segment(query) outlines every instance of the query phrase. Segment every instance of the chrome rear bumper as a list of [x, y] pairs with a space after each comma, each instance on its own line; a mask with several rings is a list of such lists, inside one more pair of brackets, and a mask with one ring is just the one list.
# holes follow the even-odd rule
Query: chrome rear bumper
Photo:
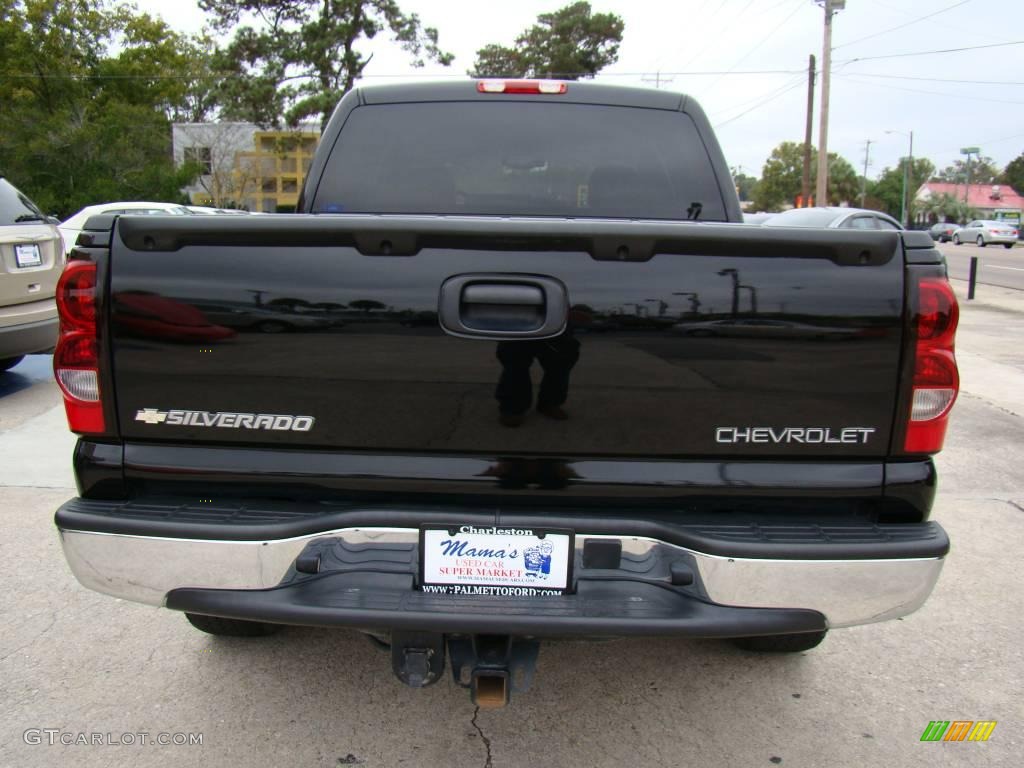
[[[576, 540], [578, 564], [587, 539], [617, 539], [622, 545], [624, 570], [593, 572], [577, 567], [578, 580], [642, 581], [646, 590], [656, 586], [682, 590], [688, 597], [722, 606], [814, 610], [823, 615], [830, 629], [902, 617], [918, 609], [931, 593], [944, 563], [942, 557], [871, 559], [784, 559], [729, 557], [706, 553], [651, 538], [632, 536], [591, 535], [579, 533]], [[361, 527], [340, 529], [291, 538], [249, 541], [170, 538], [60, 529], [64, 553], [75, 577], [87, 588], [128, 600], [165, 606], [169, 592], [182, 589], [233, 590], [265, 590], [296, 581], [295, 559], [310, 545], [348, 552], [374, 550], [405, 553], [390, 574], [410, 574], [408, 563], [415, 563], [419, 534], [416, 528]], [[684, 562], [695, 574], [694, 583], [686, 588], [673, 588], [667, 576], [669, 563]]]

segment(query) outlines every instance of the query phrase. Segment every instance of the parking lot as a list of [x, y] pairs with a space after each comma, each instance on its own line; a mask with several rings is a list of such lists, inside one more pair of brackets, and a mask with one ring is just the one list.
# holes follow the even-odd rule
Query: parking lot
[[[817, 650], [793, 657], [759, 657], [722, 643], [667, 640], [545, 644], [533, 689], [497, 712], [476, 712], [465, 691], [446, 680], [423, 692], [406, 689], [390, 675], [388, 656], [355, 633], [294, 628], [268, 639], [240, 640], [208, 637], [190, 628], [181, 615], [94, 594], [77, 585], [64, 563], [51, 518], [55, 507], [74, 493], [68, 434], [45, 356], [32, 356], [0, 381], [0, 504], [4, 534], [0, 544], [4, 630], [0, 643], [0, 765], [340, 766], [713, 766], [1020, 765], [1024, 747], [1023, 651], [1024, 599], [1019, 576], [1024, 549], [1024, 350], [1024, 298], [1016, 291], [985, 285], [977, 302], [963, 305], [959, 350], [963, 386], [945, 451], [938, 460], [941, 484], [935, 517], [948, 528], [954, 547], [936, 591], [923, 610], [900, 621], [836, 631]], [[202, 745], [69, 745], [32, 743], [29, 728], [92, 734], [202, 734]], [[919, 738], [930, 720], [998, 720], [987, 743], [921, 743]]]

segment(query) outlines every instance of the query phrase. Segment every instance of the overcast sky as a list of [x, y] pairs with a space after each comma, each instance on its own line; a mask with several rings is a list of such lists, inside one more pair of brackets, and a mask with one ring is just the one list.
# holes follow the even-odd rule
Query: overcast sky
[[[961, 147], [976, 146], [1002, 166], [1024, 151], [1024, 44], [918, 56], [896, 55], [1024, 41], [1023, 0], [848, 0], [846, 9], [835, 15], [829, 150], [839, 152], [862, 173], [865, 141], [871, 139], [869, 178], [907, 153], [908, 137], [885, 131], [914, 132], [914, 157], [929, 157], [940, 169], [957, 159]], [[595, 12], [615, 12], [625, 20], [625, 31], [618, 62], [598, 76], [596, 81], [652, 87], [660, 70], [663, 88], [696, 96], [711, 119], [730, 165], [757, 176], [773, 147], [783, 140], [804, 140], [808, 54], [814, 54], [821, 66], [823, 11], [813, 0], [590, 0]], [[452, 67], [411, 68], [406, 53], [380, 39], [365, 49], [374, 54], [363, 82], [392, 82], [400, 78], [463, 76], [473, 63], [476, 50], [488, 43], [509, 44], [541, 14], [567, 5], [571, 0], [398, 0], [404, 11], [417, 13], [424, 24], [438, 28], [441, 47], [457, 56]], [[195, 1], [135, 0], [139, 8], [164, 17], [177, 30], [197, 32], [205, 20]], [[814, 141], [817, 145], [819, 88], [816, 94]]]

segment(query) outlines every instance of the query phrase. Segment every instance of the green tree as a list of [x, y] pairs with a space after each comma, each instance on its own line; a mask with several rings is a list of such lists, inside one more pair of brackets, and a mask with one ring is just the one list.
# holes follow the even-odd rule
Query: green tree
[[736, 188], [738, 196], [741, 202], [745, 202], [753, 199], [758, 182], [756, 177], [740, 172], [735, 168], [731, 169], [733, 178], [733, 182]]
[[[801, 193], [804, 143], [800, 142], [783, 142], [774, 149], [763, 167], [761, 177], [753, 196], [754, 208], [760, 211], [777, 211], [793, 205], [796, 198]], [[829, 153], [828, 205], [836, 205], [858, 199], [860, 188], [859, 177], [851, 164], [836, 153]], [[812, 147], [811, 158], [811, 190], [816, 186], [817, 151]], [[825, 204], [822, 200], [815, 204]]]
[[[983, 156], [972, 159], [970, 163], [970, 180], [972, 184], [989, 184], [994, 182], [999, 175], [999, 170], [992, 158]], [[968, 165], [965, 159], [960, 159], [938, 172], [936, 179], [940, 181], [964, 184], [968, 177]]]
[[380, 301], [369, 299], [359, 299], [349, 303], [349, 307], [364, 311], [364, 313], [368, 315], [371, 311], [376, 310], [385, 309], [386, 305]]
[[576, 2], [552, 13], [540, 14], [536, 24], [518, 35], [512, 48], [494, 44], [478, 49], [476, 62], [469, 74], [473, 77], [500, 77], [504, 76], [570, 79], [588, 78], [617, 61], [625, 23], [620, 17], [611, 13], [593, 13], [589, 2]]
[[[902, 211], [904, 172], [908, 165], [908, 158], [903, 157], [896, 168], [884, 168], [878, 179], [868, 184], [868, 196], [876, 203], [879, 209], [898, 219]], [[914, 215], [914, 199], [917, 189], [932, 177], [936, 166], [927, 158], [915, 158], [909, 170], [907, 192], [911, 221]]]
[[213, 28], [221, 34], [234, 33], [230, 42], [213, 59], [214, 68], [228, 72], [222, 92], [225, 116], [249, 120], [265, 126], [278, 124], [282, 118], [292, 127], [314, 115], [325, 125], [336, 104], [362, 74], [371, 57], [358, 50], [359, 43], [386, 32], [413, 57], [413, 66], [422, 66], [427, 58], [448, 66], [455, 57], [439, 49], [437, 29], [422, 26], [418, 15], [404, 13], [395, 0], [200, 0], [199, 7], [212, 15]]
[[113, 200], [151, 199], [173, 201], [181, 199], [180, 189], [196, 169], [175, 169], [171, 156], [169, 118], [184, 106], [186, 86], [177, 74], [183, 66], [190, 67], [187, 38], [172, 32], [165, 24], [126, 6], [111, 6], [101, 0], [0, 0], [0, 124], [0, 169], [48, 212], [66, 215], [86, 205]]
[[1024, 194], [1024, 153], [1023, 153], [1009, 163], [997, 179], [999, 183], [1008, 185], [1020, 194]]
[[930, 220], [937, 222], [955, 222], [964, 224], [978, 216], [977, 211], [968, 205], [963, 199], [948, 193], [941, 193], [930, 197], [920, 205], [920, 210], [926, 214]]
[[110, 100], [156, 108], [163, 112], [171, 122], [202, 122], [211, 117], [217, 107], [217, 90], [219, 77], [200, 63], [216, 54], [216, 46], [209, 36], [190, 37], [171, 30], [164, 21], [145, 15], [134, 15], [121, 10], [118, 34], [120, 48], [117, 55], [102, 58], [97, 64], [97, 75], [104, 80], [104, 94]]

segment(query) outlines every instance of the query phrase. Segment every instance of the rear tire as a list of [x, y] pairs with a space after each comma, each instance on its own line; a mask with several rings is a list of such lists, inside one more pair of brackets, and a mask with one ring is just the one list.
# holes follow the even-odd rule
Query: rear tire
[[1010, 249], [1014, 247], [1014, 244], [1010, 243], [1005, 243], [1004, 246], [1006, 249]]
[[976, 244], [980, 247], [984, 248], [987, 244], [983, 237], [984, 236], [979, 235], [976, 240]]
[[198, 614], [186, 613], [186, 618], [192, 626], [206, 633], [217, 636], [240, 637], [255, 637], [268, 636], [274, 634], [282, 629], [282, 625], [217, 617]]
[[826, 638], [827, 630], [816, 632], [768, 636], [737, 638], [733, 640], [734, 644], [744, 650], [765, 653], [794, 653], [806, 651], [816, 647]]
[[24, 359], [24, 355], [17, 356], [3, 359], [0, 359], [0, 371], [5, 371], [9, 370], [18, 364]]

